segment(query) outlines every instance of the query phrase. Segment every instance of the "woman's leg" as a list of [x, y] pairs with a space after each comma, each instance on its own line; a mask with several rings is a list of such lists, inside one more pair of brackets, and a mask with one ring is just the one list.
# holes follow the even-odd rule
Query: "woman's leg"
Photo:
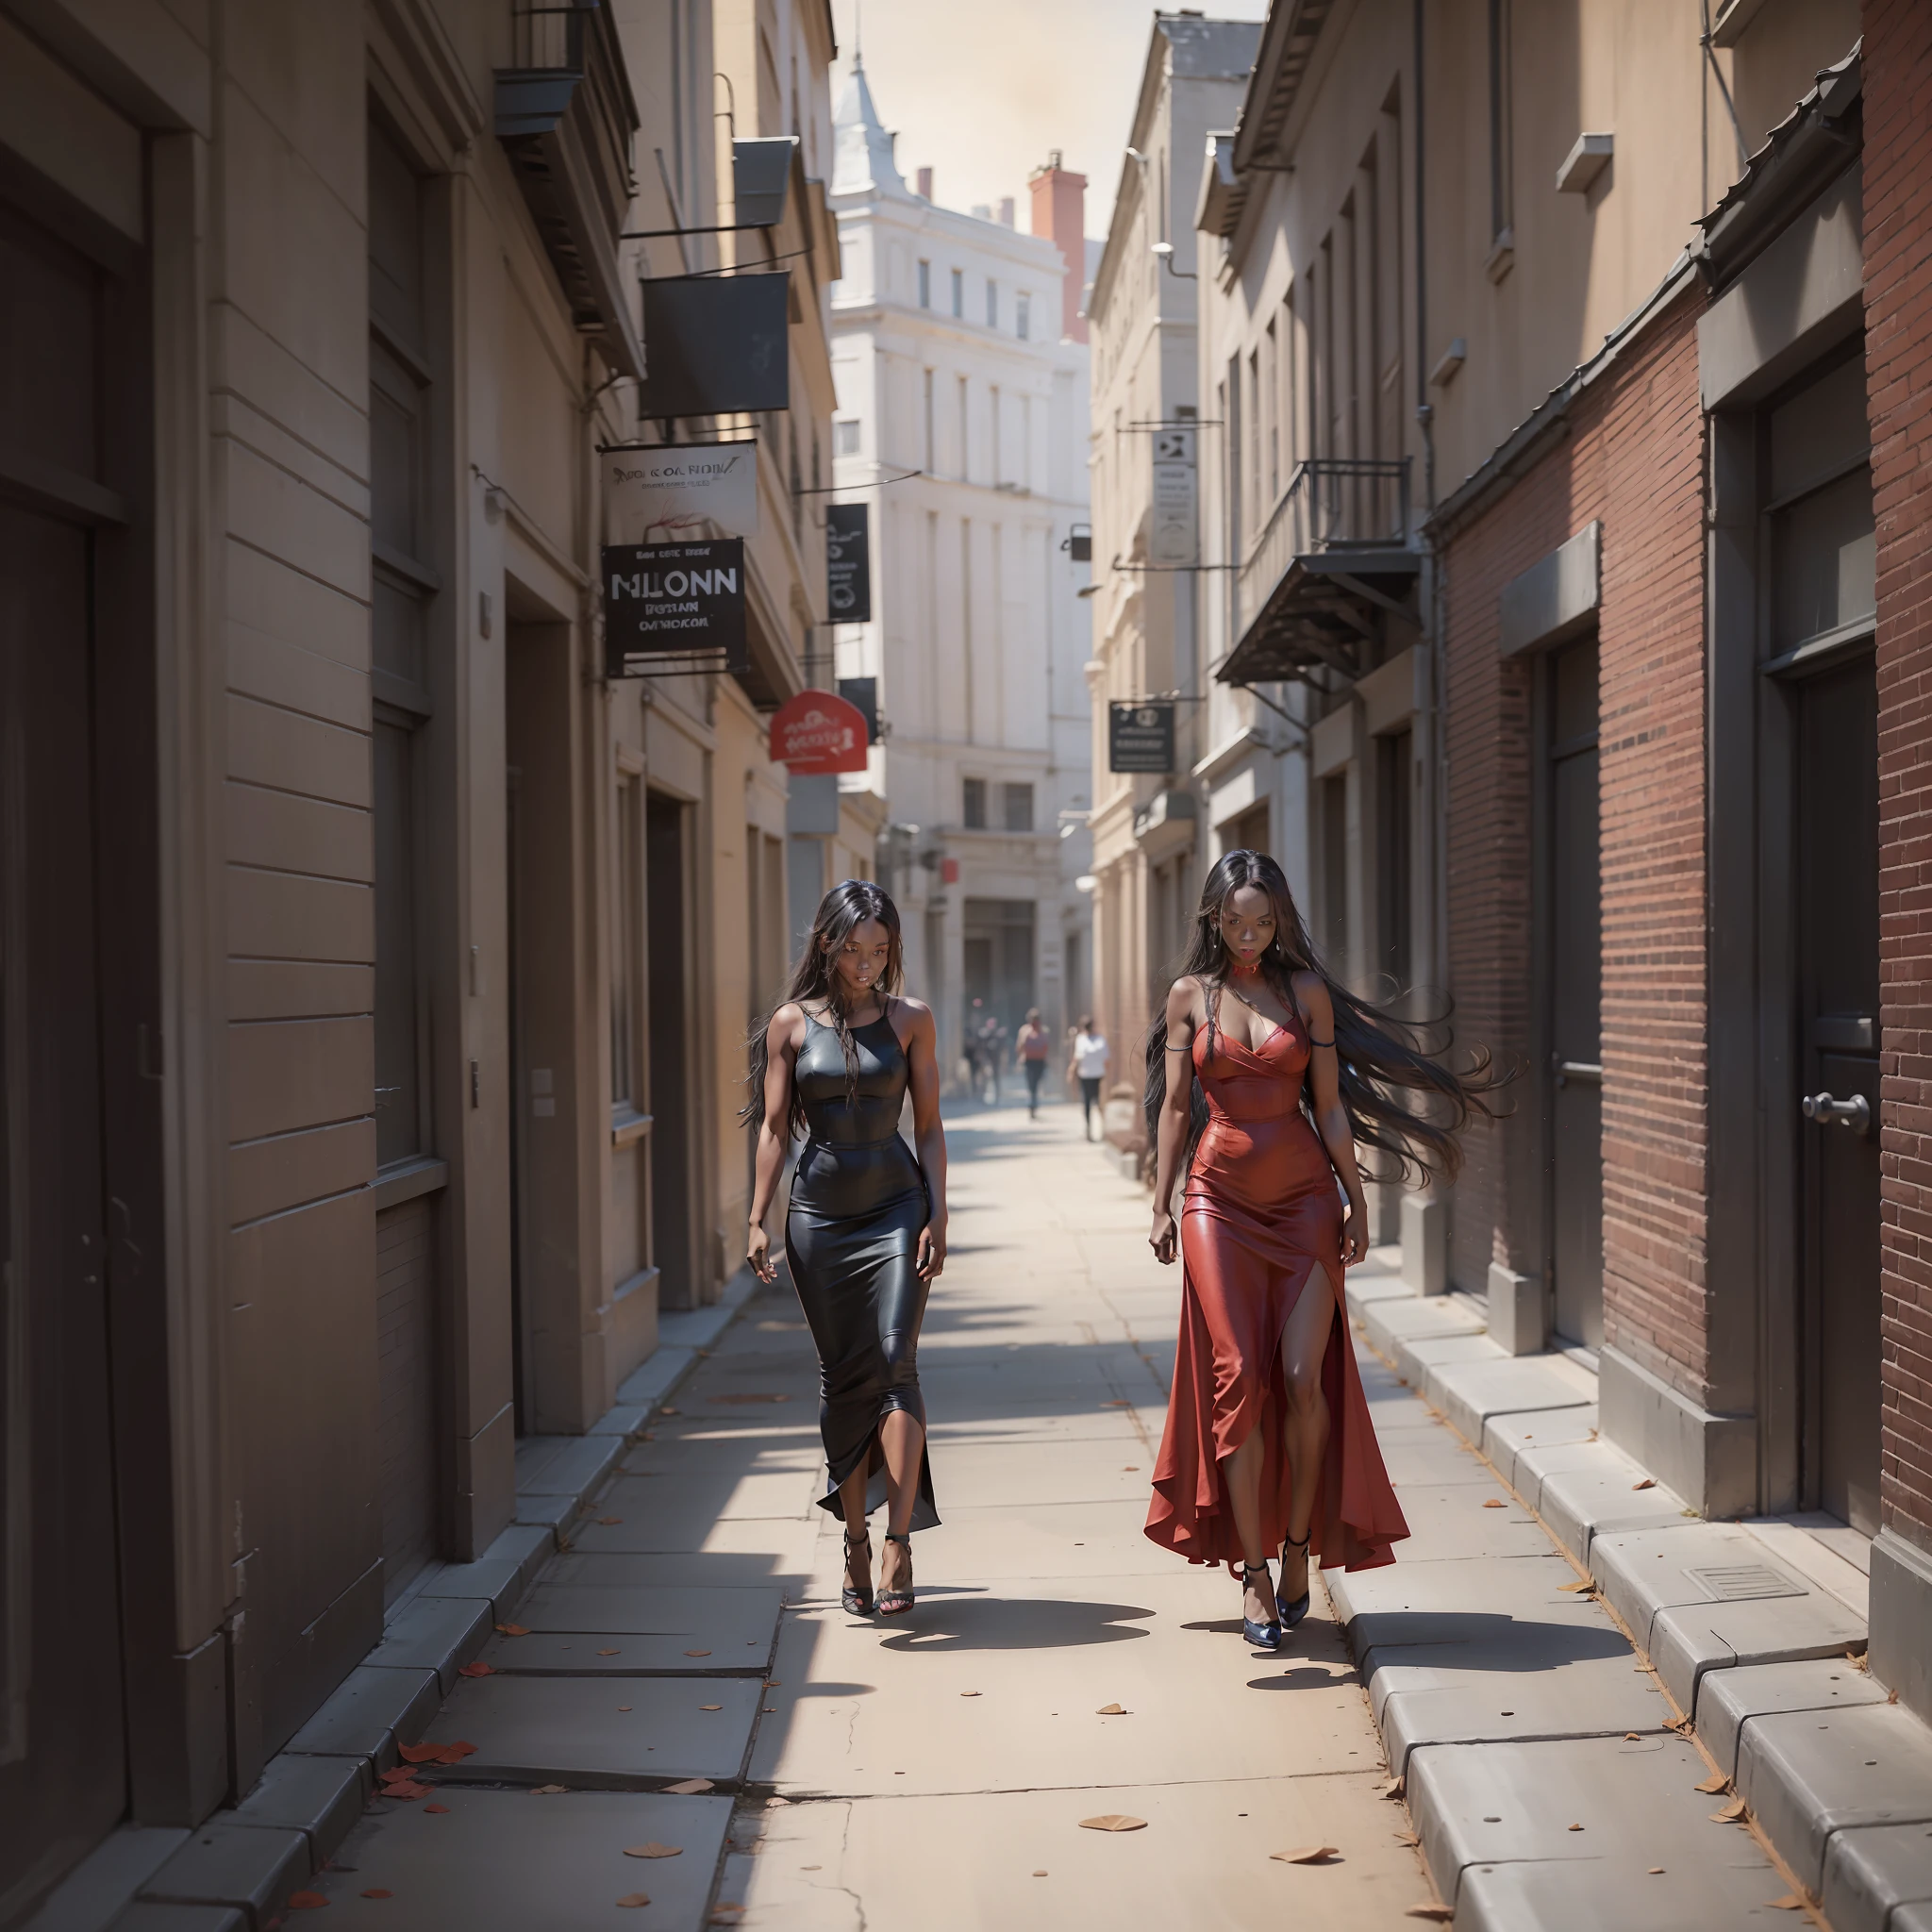
[[[1283, 1443], [1290, 1461], [1291, 1482], [1288, 1535], [1291, 1542], [1306, 1545], [1329, 1433], [1330, 1415], [1321, 1377], [1336, 1318], [1336, 1303], [1324, 1272], [1313, 1269], [1285, 1325], [1281, 1347], [1287, 1399]], [[1281, 1594], [1291, 1603], [1307, 1589], [1308, 1551], [1285, 1546], [1282, 1555]]]
[[1240, 1447], [1220, 1464], [1245, 1564], [1263, 1574], [1245, 1586], [1244, 1614], [1256, 1622], [1271, 1622], [1277, 1614], [1274, 1595], [1265, 1578], [1265, 1563], [1272, 1552], [1266, 1547], [1261, 1521], [1259, 1492], [1265, 1457], [1263, 1434], [1258, 1419]]
[[846, 1566], [848, 1580], [852, 1587], [863, 1591], [871, 1585], [871, 1555], [864, 1542], [868, 1530], [866, 1504], [869, 1457], [863, 1457], [840, 1486], [839, 1495], [846, 1530]]

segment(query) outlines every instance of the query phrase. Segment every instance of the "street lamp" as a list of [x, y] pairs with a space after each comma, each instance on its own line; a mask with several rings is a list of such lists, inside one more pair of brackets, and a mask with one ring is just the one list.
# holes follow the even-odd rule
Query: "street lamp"
[[1197, 273], [1177, 270], [1174, 264], [1174, 247], [1172, 242], [1163, 241], [1152, 243], [1152, 252], [1163, 260], [1170, 275], [1181, 279], [1198, 279]]

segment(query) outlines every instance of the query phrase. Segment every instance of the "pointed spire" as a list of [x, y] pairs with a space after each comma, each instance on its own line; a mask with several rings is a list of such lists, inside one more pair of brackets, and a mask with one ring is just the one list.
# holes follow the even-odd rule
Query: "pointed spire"
[[856, 48], [852, 67], [835, 116], [835, 157], [832, 193], [862, 192], [872, 189], [892, 189], [904, 193], [906, 185], [895, 165], [891, 137], [881, 124], [866, 77], [861, 55]]

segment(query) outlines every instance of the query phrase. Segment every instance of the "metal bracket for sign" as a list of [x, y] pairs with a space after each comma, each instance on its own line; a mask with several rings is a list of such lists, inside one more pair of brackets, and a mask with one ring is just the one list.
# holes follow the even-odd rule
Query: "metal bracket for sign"
[[1233, 563], [1181, 565], [1167, 566], [1158, 565], [1138, 565], [1121, 562], [1117, 559], [1109, 564], [1109, 571], [1124, 574], [1181, 574], [1234, 571], [1243, 567]]
[[720, 439], [714, 441], [684, 443], [625, 441], [622, 442], [601, 442], [594, 446], [597, 454], [631, 451], [643, 452], [671, 451], [685, 452], [712, 448], [757, 447], [758, 438], [753, 435]]
[[1299, 749], [1306, 754], [1311, 750], [1311, 737], [1306, 725], [1275, 701], [1270, 698], [1255, 684], [1235, 687], [1246, 691], [1291, 725], [1299, 735]]

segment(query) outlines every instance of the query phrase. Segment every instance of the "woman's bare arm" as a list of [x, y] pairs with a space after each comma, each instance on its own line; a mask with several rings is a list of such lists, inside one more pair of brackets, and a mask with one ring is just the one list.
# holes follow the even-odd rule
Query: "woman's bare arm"
[[917, 1263], [919, 1274], [929, 1281], [941, 1273], [945, 1255], [947, 1218], [946, 1189], [946, 1149], [940, 1106], [941, 1080], [937, 1058], [936, 1025], [931, 1009], [917, 1000], [900, 1001], [911, 1024], [906, 1045], [909, 1068], [916, 1154], [926, 1181], [929, 1203], [929, 1220], [920, 1235]]
[[1344, 1265], [1352, 1265], [1365, 1258], [1369, 1247], [1365, 1194], [1357, 1160], [1351, 1124], [1340, 1095], [1332, 1003], [1325, 984], [1317, 974], [1305, 973], [1294, 975], [1293, 989], [1311, 1036], [1311, 1058], [1308, 1074], [1314, 1124], [1347, 1197], [1349, 1211], [1344, 1239]]
[[771, 1260], [769, 1236], [763, 1224], [772, 1205], [790, 1145], [793, 1068], [804, 1027], [802, 1008], [790, 1003], [775, 1011], [766, 1031], [767, 1065], [764, 1092], [764, 1110], [756, 1143], [754, 1194], [750, 1211], [747, 1259], [760, 1279], [769, 1282], [775, 1278], [775, 1264]]
[[1157, 1119], [1157, 1162], [1154, 1221], [1149, 1241], [1160, 1262], [1171, 1263], [1175, 1255], [1176, 1234], [1171, 1205], [1185, 1150], [1191, 1120], [1192, 1077], [1191, 1045], [1196, 1023], [1196, 1008], [1203, 996], [1197, 980], [1189, 976], [1174, 983], [1168, 995], [1165, 1083], [1163, 1101]]

